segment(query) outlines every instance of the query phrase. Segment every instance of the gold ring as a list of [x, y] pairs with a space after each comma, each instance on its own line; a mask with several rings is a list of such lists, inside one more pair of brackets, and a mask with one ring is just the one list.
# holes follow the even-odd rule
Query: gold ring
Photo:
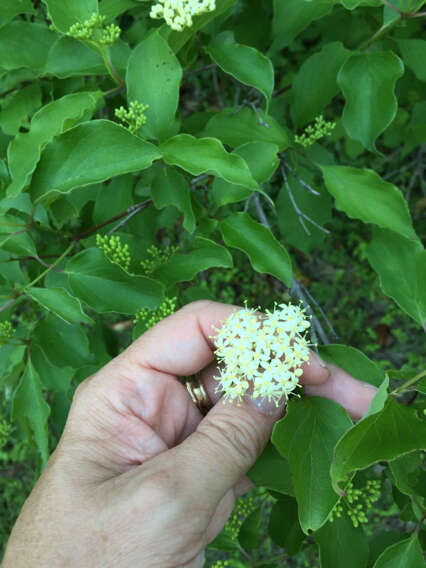
[[185, 383], [184, 383], [191, 398], [194, 403], [200, 411], [203, 416], [205, 416], [213, 406], [214, 406], [206, 392], [200, 380], [200, 374], [199, 373], [185, 378]]

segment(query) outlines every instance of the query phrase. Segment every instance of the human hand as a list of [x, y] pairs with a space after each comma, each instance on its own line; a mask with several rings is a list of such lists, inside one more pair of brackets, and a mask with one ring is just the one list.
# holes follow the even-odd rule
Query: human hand
[[[267, 443], [275, 421], [283, 415], [283, 409], [264, 408], [266, 414], [245, 398], [241, 406], [217, 399], [213, 348], [209, 335], [236, 307], [203, 301], [190, 304], [150, 329], [121, 354], [80, 385], [75, 394], [64, 432], [43, 473], [24, 506], [10, 537], [2, 568], [42, 568], [71, 567], [104, 568], [202, 566], [205, 546], [220, 532], [233, 509], [235, 498], [251, 486], [244, 475], [254, 463]], [[360, 418], [367, 409], [376, 389], [354, 379], [344, 371], [332, 365], [322, 366], [320, 359], [313, 353], [301, 379], [308, 394], [328, 397], [343, 405], [354, 418]], [[184, 387], [175, 377], [192, 375], [202, 369], [201, 379], [212, 401], [218, 401], [204, 419]]]

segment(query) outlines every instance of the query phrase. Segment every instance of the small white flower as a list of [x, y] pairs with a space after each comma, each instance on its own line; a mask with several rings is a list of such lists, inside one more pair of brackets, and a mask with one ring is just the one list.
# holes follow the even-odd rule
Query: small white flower
[[299, 385], [299, 378], [303, 373], [301, 368], [304, 363], [309, 361], [309, 342], [301, 335], [311, 326], [301, 306], [282, 304], [276, 309], [266, 312], [266, 317], [253, 309], [244, 309], [233, 312], [223, 324], [221, 328], [216, 330], [215, 342], [217, 348], [215, 352], [218, 360], [225, 368], [216, 379], [219, 383], [217, 391], [223, 391], [225, 398], [239, 403], [253, 382], [253, 398], [262, 397], [277, 402], [291, 393]]
[[155, 18], [164, 18], [165, 22], [173, 29], [177, 31], [181, 31], [186, 27], [191, 27], [193, 24], [193, 16], [211, 12], [216, 9], [215, 0], [157, 0], [155, 4], [151, 6], [150, 17]]

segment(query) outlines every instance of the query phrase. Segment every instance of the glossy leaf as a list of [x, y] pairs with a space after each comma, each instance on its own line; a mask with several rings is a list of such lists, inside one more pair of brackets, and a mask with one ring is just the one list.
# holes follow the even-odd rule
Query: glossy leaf
[[419, 80], [426, 81], [426, 69], [424, 62], [426, 59], [426, 40], [414, 38], [408, 39], [398, 39], [397, 43], [401, 51], [403, 60], [407, 66], [411, 69]]
[[98, 0], [69, 0], [64, 2], [63, 0], [43, 0], [43, 2], [46, 6], [48, 11], [48, 16], [58, 30], [63, 33], [67, 32], [72, 24], [77, 23], [81, 23], [89, 19], [92, 13], [98, 13]]
[[158, 159], [162, 156], [155, 146], [131, 134], [123, 127], [107, 120], [94, 120], [79, 125], [58, 136], [46, 146], [40, 161], [34, 173], [31, 186], [32, 200], [37, 201], [52, 193], [67, 193], [76, 188], [107, 180], [115, 176], [148, 168], [154, 160]]
[[152, 181], [151, 189], [151, 193], [155, 207], [161, 209], [167, 206], [172, 205], [184, 214], [184, 226], [187, 231], [191, 233], [195, 230], [195, 218], [191, 203], [190, 188], [184, 176], [171, 167], [161, 169]]
[[37, 256], [37, 252], [34, 241], [29, 230], [28, 229], [21, 218], [7, 214], [7, 215], [0, 216], [0, 248], [15, 254], [24, 256], [28, 255], [33, 256]]
[[245, 549], [251, 550], [259, 548], [260, 532], [260, 525], [262, 518], [262, 507], [260, 506], [248, 515], [241, 526], [238, 537], [241, 546]]
[[41, 91], [38, 83], [33, 82], [5, 98], [2, 104], [2, 109], [0, 112], [0, 128], [8, 135], [14, 136], [19, 132], [20, 128], [27, 128], [29, 124], [29, 118], [41, 105]]
[[36, 370], [40, 377], [43, 388], [55, 392], [61, 392], [65, 393], [69, 391], [70, 387], [71, 381], [75, 373], [75, 369], [69, 365], [59, 367], [52, 362], [46, 354], [43, 346], [36, 342], [32, 342], [31, 349], [31, 353], [32, 361]]
[[45, 145], [54, 137], [71, 127], [82, 118], [93, 111], [100, 95], [98, 92], [81, 92], [67, 95], [44, 106], [33, 116], [29, 133], [19, 133], [11, 142], [8, 148], [8, 162], [9, 170], [12, 181], [8, 188], [8, 195], [15, 196], [29, 184], [33, 172], [40, 158], [41, 152]]
[[41, 288], [31, 287], [27, 289], [27, 294], [40, 305], [56, 314], [59, 317], [70, 324], [87, 323], [93, 323], [93, 320], [83, 312], [80, 301], [71, 295], [63, 288]]
[[31, 1], [32, 0], [2, 0], [0, 8], [0, 27], [2, 27], [14, 19], [17, 15], [22, 14], [34, 14], [36, 13]]
[[423, 468], [424, 460], [424, 455], [420, 452], [413, 452], [401, 456], [391, 461], [389, 465], [396, 487], [403, 493], [411, 497], [416, 498], [416, 496], [426, 497], [426, 472]]
[[214, 138], [205, 138], [197, 139], [190, 135], [186, 134], [180, 134], [166, 141], [160, 146], [160, 150], [166, 163], [178, 166], [194, 175], [198, 175], [202, 173], [208, 173], [219, 176], [229, 182], [255, 189], [258, 187], [257, 183], [253, 178], [245, 161], [239, 155], [228, 153], [224, 148], [220, 141]]
[[292, 485], [290, 468], [287, 460], [279, 454], [279, 453], [269, 441], [263, 452], [254, 465], [247, 473], [250, 480], [257, 485], [267, 488], [286, 495], [294, 496], [294, 491]]
[[14, 21], [0, 29], [0, 54], [1, 68], [4, 70], [10, 70], [26, 68], [39, 74], [43, 69], [49, 53], [50, 48], [57, 39], [57, 35], [53, 32], [45, 25], [21, 21]]
[[298, 34], [308, 27], [310, 23], [330, 13], [332, 8], [332, 2], [329, 0], [316, 0], [313, 2], [308, 2], [297, 0], [287, 0], [284, 2], [281, 0], [274, 0], [274, 12], [273, 29], [274, 41], [270, 51], [277, 51], [289, 45]]
[[410, 239], [417, 239], [413, 228], [407, 204], [401, 192], [392, 184], [382, 180], [377, 173], [369, 169], [360, 169], [344, 166], [322, 166], [324, 181], [328, 191], [335, 197], [336, 208], [345, 212], [349, 217], [359, 219], [367, 223], [372, 223], [400, 234]]
[[208, 121], [202, 135], [218, 138], [223, 144], [227, 144], [234, 148], [250, 142], [258, 141], [276, 144], [281, 151], [289, 147], [290, 141], [288, 134], [278, 123], [273, 117], [258, 109], [256, 114], [250, 107], [237, 108], [224, 109], [216, 114]]
[[290, 556], [294, 556], [299, 550], [305, 536], [300, 527], [298, 516], [298, 509], [296, 500], [291, 497], [282, 497], [273, 506], [271, 510], [268, 526], [268, 533], [274, 542], [285, 550]]
[[254, 179], [260, 184], [267, 182], [272, 176], [278, 167], [280, 163], [278, 156], [279, 149], [277, 145], [272, 143], [260, 141], [246, 143], [236, 148], [234, 153], [240, 155], [246, 162], [251, 172]]
[[345, 568], [366, 568], [368, 564], [369, 550], [367, 538], [362, 528], [360, 527], [355, 528], [349, 517], [345, 513], [341, 517], [334, 519], [332, 523], [328, 522], [314, 534], [315, 540], [319, 546], [320, 562], [321, 568], [341, 568], [343, 558]]
[[[105, 64], [99, 52], [95, 51], [78, 40], [67, 36], [57, 37], [57, 39], [50, 49], [46, 63], [42, 74], [53, 75], [62, 79], [75, 76], [96, 75], [107, 75], [107, 70]], [[110, 54], [112, 63], [118, 74], [123, 78], [130, 52], [129, 45], [118, 39], [110, 49]]]
[[396, 81], [404, 74], [404, 64], [392, 51], [387, 52], [371, 52], [353, 55], [345, 62], [338, 75], [338, 83], [346, 100], [342, 121], [346, 131], [351, 138], [358, 141], [367, 149], [371, 151], [376, 151], [375, 140], [391, 123], [395, 117], [398, 105], [394, 91]]
[[425, 286], [426, 270], [426, 252], [420, 242], [407, 239], [389, 231], [383, 230], [375, 230], [370, 244], [367, 250], [368, 260], [379, 276], [381, 288], [388, 295], [421, 326], [426, 326], [426, 290]]
[[332, 487], [329, 473], [334, 447], [343, 434], [352, 426], [352, 422], [344, 409], [336, 403], [328, 399], [317, 397], [310, 397], [299, 400], [292, 399], [288, 404], [286, 416], [275, 424], [271, 440], [279, 452], [289, 461], [292, 474], [295, 494], [299, 508], [299, 518], [302, 529], [306, 534], [309, 529], [316, 531], [325, 523], [328, 516], [338, 499]]
[[403, 454], [425, 447], [426, 435], [426, 423], [417, 418], [415, 410], [398, 403], [390, 397], [386, 402], [382, 410], [368, 416], [359, 422], [343, 436], [336, 447], [333, 462], [331, 468], [331, 475], [335, 489], [349, 472], [365, 468], [381, 460], [391, 460]]
[[227, 249], [209, 239], [202, 237], [196, 237], [196, 248], [187, 254], [174, 254], [172, 258], [167, 262], [154, 271], [154, 277], [160, 280], [169, 286], [179, 282], [190, 281], [200, 272], [209, 268], [215, 267], [230, 268], [233, 266], [232, 257]]
[[[338, 92], [339, 88], [337, 84], [337, 75], [342, 65], [350, 55], [350, 51], [345, 48], [341, 42], [332, 42], [325, 45], [319, 52], [315, 53], [306, 59], [300, 68], [292, 84], [292, 103], [291, 110], [293, 119], [297, 127], [301, 127], [312, 121], [321, 114], [326, 106]], [[313, 90], [312, 85], [316, 85]]]
[[291, 260], [287, 251], [279, 241], [277, 241], [271, 231], [261, 224], [255, 221], [246, 213], [235, 213], [227, 217], [220, 225], [220, 229], [225, 242], [228, 246], [236, 248], [247, 254], [254, 269], [261, 273], [271, 274], [282, 281], [286, 286], [290, 286], [292, 281], [292, 273]]
[[378, 387], [382, 384], [385, 376], [384, 371], [363, 353], [354, 347], [344, 345], [331, 344], [319, 346], [319, 352], [322, 358], [326, 361], [342, 368], [358, 380], [366, 382]]
[[143, 136], [156, 139], [161, 141], [175, 134], [177, 130], [175, 126], [175, 116], [179, 99], [179, 91], [182, 74], [180, 63], [171, 50], [167, 42], [157, 30], [152, 33], [133, 50], [129, 59], [126, 76], [126, 82], [128, 90], [127, 96], [129, 103], [135, 100], [150, 106], [145, 112], [147, 121], [140, 131]]
[[424, 568], [424, 561], [422, 551], [416, 534], [407, 539], [392, 545], [385, 550], [379, 557], [375, 563], [373, 568]]
[[142, 276], [131, 275], [118, 265], [109, 261], [103, 252], [98, 249], [93, 248], [84, 250], [73, 257], [68, 261], [66, 268], [71, 288], [77, 297], [100, 313], [115, 312], [126, 314], [133, 314], [143, 307], [154, 309], [161, 303], [163, 296], [163, 290], [161, 284], [155, 280]]
[[30, 359], [26, 365], [24, 373], [16, 390], [13, 395], [12, 410], [12, 418], [22, 420], [32, 432], [40, 453], [43, 466], [47, 463], [49, 450], [48, 449], [48, 439], [47, 422], [50, 411], [49, 407], [44, 398], [41, 387], [40, 378], [34, 367], [33, 363]]
[[240, 44], [235, 41], [233, 32], [225, 31], [215, 37], [211, 43], [207, 46], [207, 51], [212, 59], [224, 72], [229, 74], [242, 83], [246, 85], [254, 87], [262, 93], [267, 100], [267, 107], [271, 99], [274, 86], [274, 71], [270, 59], [254, 48], [249, 46]]
[[39, 322], [34, 331], [32, 339], [38, 344], [42, 346], [45, 355], [52, 365], [59, 368], [68, 367], [78, 368], [94, 362], [94, 357], [89, 348], [89, 344], [86, 330], [79, 325], [71, 325], [49, 312], [48, 315]]

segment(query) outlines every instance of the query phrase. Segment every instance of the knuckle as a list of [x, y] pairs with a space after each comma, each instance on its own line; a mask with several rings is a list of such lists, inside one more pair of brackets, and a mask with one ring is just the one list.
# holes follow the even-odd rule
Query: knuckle
[[226, 453], [231, 455], [239, 464], [244, 463], [250, 464], [254, 462], [262, 449], [260, 440], [256, 433], [255, 425], [251, 421], [249, 417], [243, 419], [232, 416], [223, 415], [210, 422], [207, 430], [211, 431], [207, 434], [216, 441]]

